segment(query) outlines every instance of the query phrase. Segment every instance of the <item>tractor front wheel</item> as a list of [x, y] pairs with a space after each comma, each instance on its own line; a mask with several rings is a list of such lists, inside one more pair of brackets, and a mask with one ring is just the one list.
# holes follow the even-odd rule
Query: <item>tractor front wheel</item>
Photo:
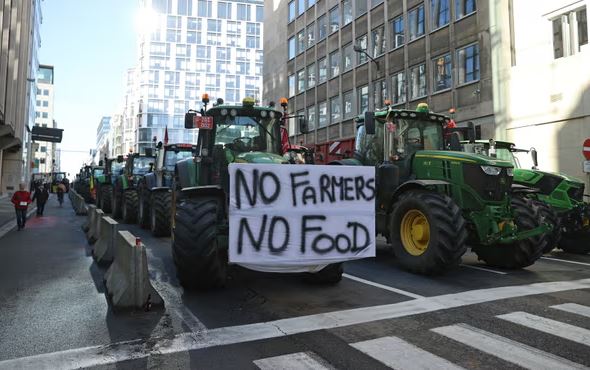
[[170, 236], [171, 230], [171, 203], [172, 199], [171, 192], [167, 191], [161, 191], [152, 193], [150, 205], [151, 210], [150, 219], [150, 228], [153, 235], [159, 237]]
[[176, 206], [173, 234], [172, 254], [180, 283], [186, 288], [212, 289], [224, 286], [226, 281], [228, 260], [227, 251], [222, 249], [217, 242], [219, 223], [223, 221], [222, 206], [219, 199], [212, 197], [200, 197], [191, 199], [183, 199]]
[[100, 197], [101, 209], [106, 213], [111, 213], [112, 211], [112, 194], [113, 190], [111, 185], [102, 184], [100, 188]]
[[136, 190], [130, 190], [132, 189], [124, 191], [123, 202], [123, 211], [122, 209], [123, 217], [123, 222], [128, 224], [132, 224], [136, 222], [137, 217], [138, 199], [138, 195]]
[[560, 219], [556, 212], [550, 206], [543, 202], [536, 200], [532, 200], [533, 206], [541, 218], [543, 222], [548, 223], [554, 228], [545, 234], [544, 235], [545, 248], [543, 249], [543, 253], [548, 253], [558, 246], [562, 237], [562, 231], [561, 226]]
[[150, 227], [150, 192], [143, 188], [139, 190], [139, 198], [138, 207], [139, 205], [138, 214], [138, 222], [141, 228], [146, 229]]
[[402, 267], [412, 272], [429, 275], [438, 274], [456, 266], [460, 263], [462, 255], [466, 252], [465, 242], [467, 237], [466, 224], [459, 207], [450, 197], [439, 193], [419, 190], [412, 190], [402, 195], [398, 201], [392, 214], [390, 226], [390, 238], [395, 255]]
[[114, 219], [119, 219], [122, 217], [122, 213], [123, 197], [122, 195], [123, 191], [118, 184], [116, 184], [113, 190], [111, 212], [112, 210], [112, 215]]
[[[531, 265], [542, 256], [546, 244], [545, 235], [539, 235], [507, 244], [500, 244], [489, 246], [478, 246], [473, 248], [479, 259], [484, 261], [488, 266], [511, 269], [517, 269], [526, 267]], [[530, 230], [539, 226], [541, 221], [538, 211], [533, 204], [532, 200], [525, 198], [513, 197], [511, 201], [511, 205], [515, 212], [514, 222], [519, 230]]]

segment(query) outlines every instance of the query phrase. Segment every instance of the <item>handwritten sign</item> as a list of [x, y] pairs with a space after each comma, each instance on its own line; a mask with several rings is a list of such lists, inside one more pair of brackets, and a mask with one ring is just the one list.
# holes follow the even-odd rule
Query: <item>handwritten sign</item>
[[264, 271], [276, 271], [286, 268], [291, 272], [310, 271], [311, 265], [322, 265], [375, 256], [375, 172], [373, 167], [351, 166], [278, 165], [266, 164], [234, 164], [229, 165], [230, 180], [229, 237], [229, 261]]

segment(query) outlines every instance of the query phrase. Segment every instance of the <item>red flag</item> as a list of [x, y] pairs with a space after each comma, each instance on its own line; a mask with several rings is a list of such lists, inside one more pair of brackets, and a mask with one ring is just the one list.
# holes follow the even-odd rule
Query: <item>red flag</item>
[[164, 145], [167, 145], [168, 143], [169, 138], [168, 137], [168, 131], [166, 126], [164, 136]]

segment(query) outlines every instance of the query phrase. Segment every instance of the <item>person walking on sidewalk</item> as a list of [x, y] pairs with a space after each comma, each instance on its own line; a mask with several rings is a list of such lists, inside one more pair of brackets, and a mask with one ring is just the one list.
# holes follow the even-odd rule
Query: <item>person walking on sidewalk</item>
[[41, 185], [43, 186], [38, 187], [34, 194], [32, 199], [34, 202], [35, 198], [37, 202], [37, 216], [43, 216], [44, 208], [45, 204], [49, 198], [49, 194], [45, 186]]
[[17, 218], [18, 230], [22, 230], [25, 226], [28, 206], [32, 201], [31, 197], [29, 192], [25, 190], [25, 184], [21, 183], [19, 186], [19, 191], [15, 192], [11, 200], [14, 205]]

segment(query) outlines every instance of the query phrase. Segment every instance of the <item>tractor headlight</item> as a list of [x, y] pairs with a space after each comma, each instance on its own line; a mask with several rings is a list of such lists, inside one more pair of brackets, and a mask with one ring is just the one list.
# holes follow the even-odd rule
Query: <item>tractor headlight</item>
[[507, 174], [509, 177], [513, 177], [513, 168], [507, 168]]
[[260, 115], [263, 119], [264, 118], [268, 115], [268, 112], [264, 110], [263, 109], [260, 113]]
[[231, 109], [230, 114], [232, 117], [238, 116], [237, 115], [237, 110], [235, 109]]
[[227, 116], [228, 112], [228, 110], [224, 108], [224, 109], [221, 110], [221, 115], [223, 116]]
[[482, 165], [481, 168], [484, 172], [485, 173], [488, 175], [496, 176], [500, 174], [501, 170], [501, 168], [499, 167]]
[[269, 117], [272, 118], [276, 117], [275, 116], [275, 115], [274, 111], [270, 111], [269, 113]]

